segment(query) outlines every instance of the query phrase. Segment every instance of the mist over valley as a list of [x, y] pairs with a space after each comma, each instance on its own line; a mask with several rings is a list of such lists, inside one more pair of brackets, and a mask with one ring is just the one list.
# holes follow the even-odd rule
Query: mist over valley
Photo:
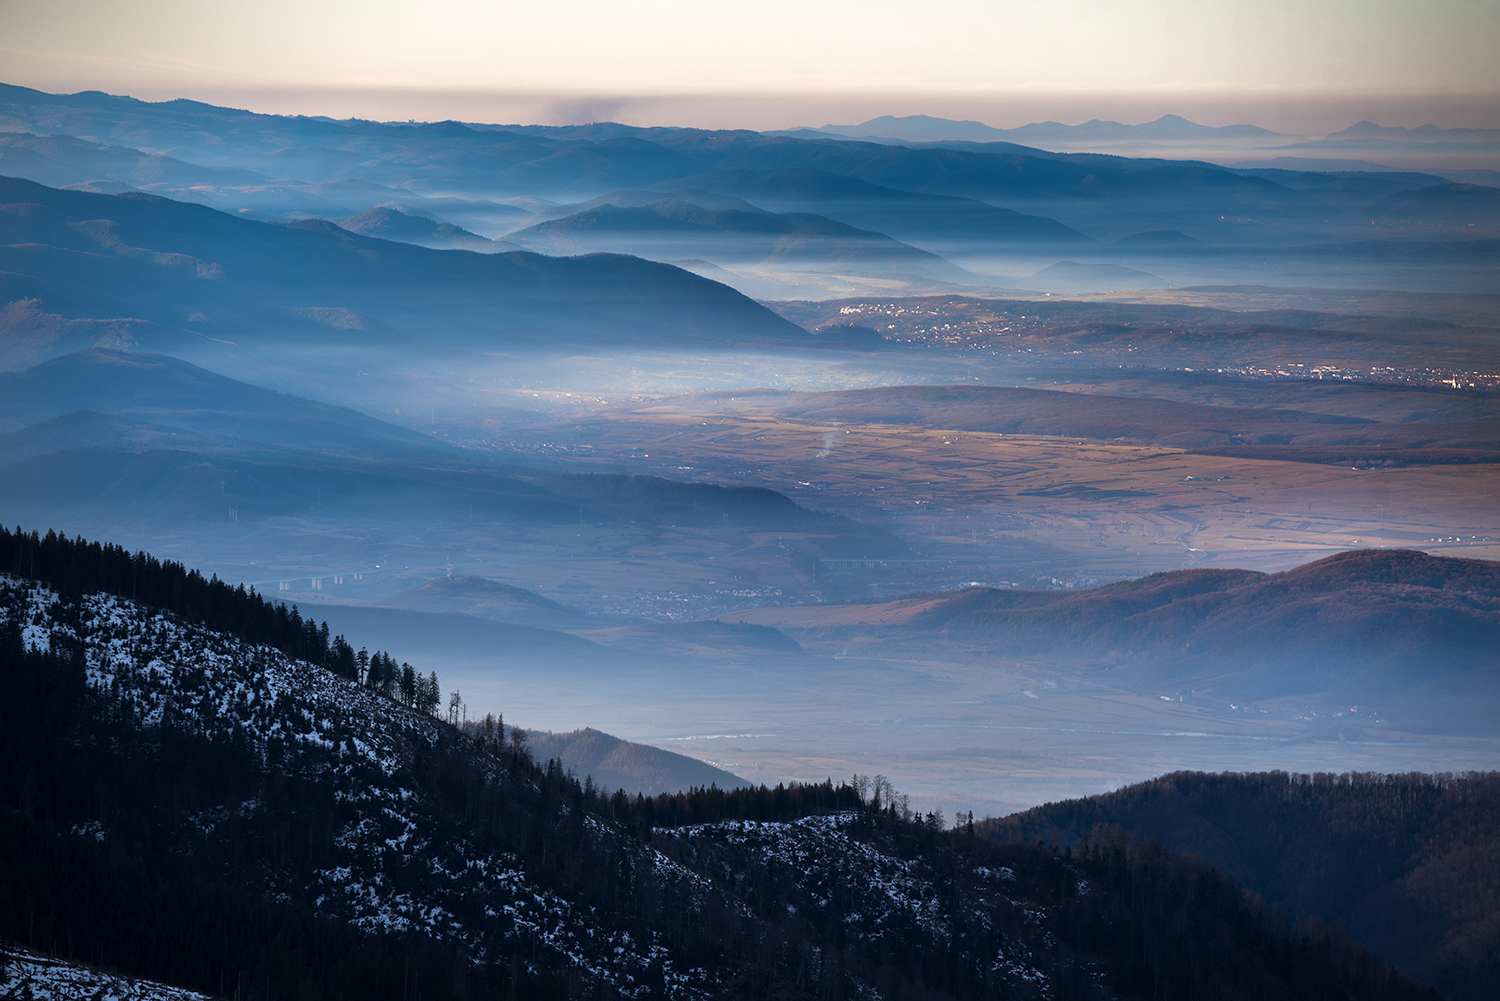
[[[917, 114], [766, 131], [610, 123], [543, 125], [343, 119], [2, 85], [0, 105], [0, 638], [11, 767], [0, 825], [17, 865], [0, 869], [0, 937], [32, 996], [60, 997], [106, 973], [208, 997], [1133, 998], [1178, 996], [1478, 999], [1494, 986], [1492, 814], [1500, 730], [1500, 131], [1362, 123], [1321, 137], [1183, 119], [1002, 127]], [[23, 934], [15, 898], [41, 904], [45, 934]], [[101, 914], [166, 914], [139, 934]], [[1398, 800], [1401, 837], [1378, 844]], [[1274, 801], [1286, 827], [1256, 827]]]

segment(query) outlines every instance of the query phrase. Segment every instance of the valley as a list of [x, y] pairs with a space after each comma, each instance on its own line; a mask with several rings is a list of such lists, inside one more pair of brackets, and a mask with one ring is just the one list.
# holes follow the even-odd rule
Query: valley
[[[1491, 995], [1494, 867], [1486, 853], [1500, 751], [1500, 206], [1494, 130], [1357, 125], [1323, 138], [1182, 119], [1011, 127], [888, 114], [851, 127], [753, 129], [605, 122], [615, 105], [578, 104], [553, 124], [336, 118], [0, 85], [0, 742], [11, 767], [0, 771], [0, 988], [65, 1001], [68, 990], [312, 1001], [911, 999], [1474, 1001]], [[1343, 157], [1402, 148], [1399, 165]]]

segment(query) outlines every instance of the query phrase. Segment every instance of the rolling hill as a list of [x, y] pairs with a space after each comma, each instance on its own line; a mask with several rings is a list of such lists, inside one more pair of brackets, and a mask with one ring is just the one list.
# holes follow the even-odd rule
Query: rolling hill
[[1044, 217], [1026, 215], [975, 199], [904, 191], [823, 170], [786, 168], [759, 170], [729, 170], [689, 177], [673, 184], [734, 196], [776, 212], [814, 213], [930, 247], [1050, 248], [1088, 246], [1093, 242], [1075, 230]]
[[591, 780], [594, 787], [605, 793], [622, 788], [627, 794], [651, 796], [713, 786], [727, 790], [750, 785], [733, 774], [692, 758], [643, 744], [625, 741], [590, 728], [567, 733], [529, 731], [528, 742], [534, 755], [543, 760], [555, 758], [581, 778]]
[[693, 202], [694, 194], [686, 192], [642, 204], [595, 204], [562, 218], [553, 218], [508, 234], [507, 239], [525, 246], [557, 252], [626, 252], [657, 259], [703, 259], [722, 266], [839, 273], [880, 277], [908, 276], [929, 281], [972, 282], [980, 280], [936, 255], [905, 244], [881, 233], [861, 230], [827, 218], [805, 213], [774, 213], [751, 207], [705, 208]]
[[439, 249], [462, 249], [483, 252], [521, 249], [514, 246], [495, 242], [448, 223], [410, 214], [393, 205], [376, 206], [355, 216], [331, 220], [344, 229], [361, 235]]
[[[1069, 672], [1129, 691], [1190, 702], [1202, 698], [1247, 714], [1246, 702], [1311, 712], [1354, 740], [1376, 719], [1435, 733], [1491, 733], [1500, 702], [1495, 697], [1500, 645], [1500, 563], [1386, 549], [1348, 551], [1279, 573], [1213, 568], [1176, 570], [1092, 588], [1039, 591], [975, 587], [879, 604], [753, 610], [724, 617], [778, 627], [803, 640], [903, 643], [926, 651], [942, 645], [957, 652]], [[1099, 502], [1108, 502], [1108, 491], [1096, 491]]]
[[437, 443], [434, 439], [345, 408], [265, 389], [217, 374], [171, 356], [94, 348], [53, 359], [20, 372], [0, 372], [0, 430], [16, 429], [90, 412], [99, 420], [123, 419], [154, 430], [149, 442], [206, 449], [266, 446], [281, 451], [328, 451], [347, 455], [391, 455], [416, 449], [429, 454]]
[[1319, 914], [1411, 975], [1435, 984], [1454, 998], [1475, 1001], [1490, 997], [1500, 972], [1500, 930], [1495, 893], [1500, 892], [1500, 859], [1493, 847], [1500, 812], [1500, 773], [1454, 776], [1396, 775], [1174, 774], [1098, 796], [1045, 805], [983, 826], [991, 836], [1072, 844], [1122, 828], [1137, 837], [1156, 840], [1174, 851], [1193, 853], [1224, 869], [1288, 914]]
[[1212, 689], [1242, 699], [1267, 699], [1327, 692], [1356, 704], [1378, 699], [1387, 715], [1447, 716], [1453, 726], [1475, 726], [1493, 711], [1494, 678], [1500, 662], [1500, 565], [1486, 561], [1448, 558], [1401, 550], [1363, 550], [1343, 553], [1272, 575], [1236, 570], [1180, 570], [1076, 592], [1019, 592], [973, 588], [943, 600], [917, 618], [918, 627], [1034, 655], [1085, 657], [1130, 684]]
[[[160, 347], [233, 347], [243, 351], [421, 346], [424, 351], [469, 352], [521, 345], [542, 348], [591, 343], [722, 345], [750, 341], [799, 342], [809, 335], [733, 290], [671, 266], [615, 255], [560, 259], [525, 253], [487, 254], [436, 250], [362, 237], [322, 221], [274, 224], [234, 217], [206, 208], [138, 194], [115, 196], [52, 189], [18, 179], [0, 179], [0, 300], [4, 301], [5, 350], [0, 364], [14, 367], [103, 342]], [[426, 334], [435, 323], [444, 331], [437, 341]]]

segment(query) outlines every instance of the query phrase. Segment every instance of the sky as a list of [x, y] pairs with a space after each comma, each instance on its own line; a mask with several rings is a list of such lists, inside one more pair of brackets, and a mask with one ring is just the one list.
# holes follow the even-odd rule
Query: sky
[[609, 119], [648, 124], [765, 128], [852, 122], [886, 113], [975, 118], [1003, 128], [1041, 119], [1150, 118], [1172, 111], [1213, 125], [1241, 121], [1310, 134], [1372, 116], [1388, 125], [1500, 126], [1500, 0], [798, 0], [550, 0], [546, 3], [485, 0], [260, 0], [255, 3], [152, 0], [0, 0], [0, 81], [62, 92], [96, 89], [153, 100], [185, 96], [260, 110], [369, 117], [561, 123]]

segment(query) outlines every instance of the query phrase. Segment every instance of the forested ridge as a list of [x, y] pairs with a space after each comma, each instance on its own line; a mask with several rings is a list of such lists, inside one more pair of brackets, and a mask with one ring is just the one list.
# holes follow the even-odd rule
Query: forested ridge
[[[177, 615], [90, 590], [71, 577], [72, 594], [0, 577], [0, 750], [8, 763], [0, 779], [0, 936], [23, 946], [226, 997], [415, 999], [546, 998], [1184, 998], [1433, 1001], [1441, 996], [1393, 971], [1331, 927], [1289, 922], [1214, 868], [1116, 832], [1081, 851], [1035, 843], [997, 844], [966, 823], [948, 831], [938, 816], [916, 816], [883, 778], [726, 790], [711, 788], [649, 798], [605, 791], [528, 752], [525, 732], [496, 717], [451, 723], [336, 673]], [[104, 547], [53, 544], [52, 553], [103, 557]]]
[[13, 532], [0, 525], [0, 572], [49, 584], [65, 597], [77, 597], [90, 592], [102, 592], [124, 598], [148, 608], [163, 610], [188, 621], [239, 637], [247, 642], [271, 646], [295, 657], [330, 667], [327, 628], [302, 619], [298, 609], [264, 599], [251, 588], [230, 585], [213, 576], [208, 578], [178, 562], [160, 560], [146, 552], [132, 553], [120, 546], [61, 535], [54, 531], [26, 533], [19, 527]]
[[94, 591], [110, 594], [254, 644], [269, 646], [295, 658], [316, 664], [430, 712], [439, 706], [441, 691], [435, 672], [423, 678], [408, 664], [397, 664], [387, 653], [356, 650], [342, 635], [331, 637], [327, 623], [303, 618], [297, 606], [266, 600], [252, 588], [230, 585], [177, 562], [160, 560], [145, 551], [132, 553], [120, 546], [61, 535], [54, 531], [25, 533], [19, 526], [13, 533], [0, 525], [0, 572], [50, 585], [65, 597], [75, 598]]
[[1112, 830], [1157, 840], [1176, 851], [1193, 852], [1226, 870], [1287, 914], [1315, 915], [1338, 924], [1364, 946], [1458, 999], [1488, 1000], [1500, 986], [1500, 824], [1500, 773], [1430, 774], [1213, 774], [1180, 772], [1103, 795], [1047, 805], [981, 826], [986, 834], [1003, 840], [1043, 838], [1066, 845]]

